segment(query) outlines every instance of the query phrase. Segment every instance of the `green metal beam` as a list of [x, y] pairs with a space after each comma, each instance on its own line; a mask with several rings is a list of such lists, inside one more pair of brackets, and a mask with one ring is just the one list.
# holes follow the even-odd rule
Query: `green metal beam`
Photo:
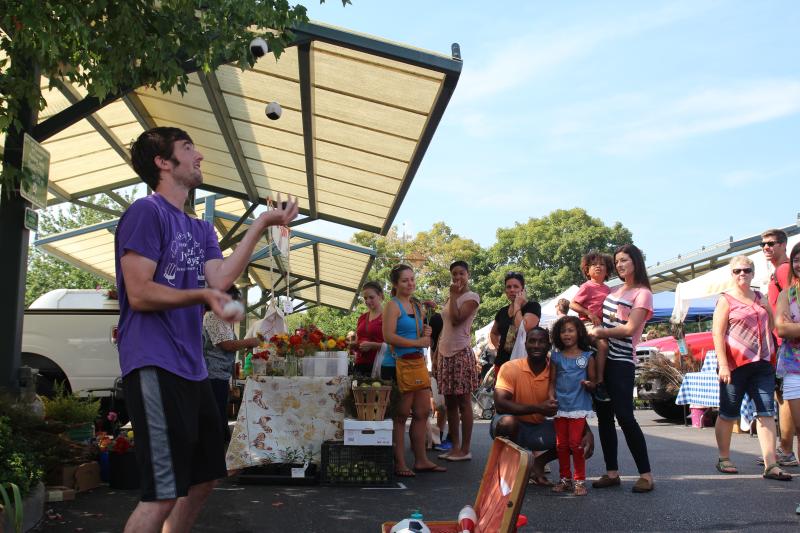
[[298, 61], [302, 124], [309, 209], [309, 216], [316, 219], [318, 215], [315, 145], [314, 116], [314, 76], [311, 43], [303, 43], [298, 46]]
[[238, 140], [238, 135], [232, 121], [229, 110], [217, 77], [214, 72], [205, 73], [201, 69], [197, 73], [210, 106], [234, 164], [247, 193], [249, 200], [255, 204], [259, 203], [259, 196], [255, 181], [245, 158], [241, 144]]

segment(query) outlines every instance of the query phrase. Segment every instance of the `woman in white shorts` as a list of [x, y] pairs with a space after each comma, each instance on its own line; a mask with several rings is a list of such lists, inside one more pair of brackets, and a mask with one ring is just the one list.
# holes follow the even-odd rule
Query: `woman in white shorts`
[[778, 334], [783, 340], [778, 351], [776, 375], [783, 378], [783, 398], [788, 401], [796, 429], [800, 430], [800, 305], [798, 301], [798, 294], [800, 287], [800, 242], [791, 249], [790, 258], [789, 284], [779, 295], [776, 308], [776, 327]]

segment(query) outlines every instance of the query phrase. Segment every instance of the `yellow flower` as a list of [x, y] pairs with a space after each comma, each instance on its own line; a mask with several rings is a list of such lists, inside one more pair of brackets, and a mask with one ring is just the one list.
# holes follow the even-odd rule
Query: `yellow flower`
[[127, 438], [129, 439], [133, 439], [134, 435], [134, 432], [131, 430], [127, 432]]
[[327, 342], [327, 347], [330, 348], [335, 348], [336, 346], [336, 341], [333, 339], [329, 339]]
[[325, 348], [325, 344], [321, 341], [320, 340], [319, 345], [320, 349], [324, 349]]
[[343, 342], [345, 341], [345, 337], [343, 336], [339, 336], [337, 340], [339, 341], [337, 342]]

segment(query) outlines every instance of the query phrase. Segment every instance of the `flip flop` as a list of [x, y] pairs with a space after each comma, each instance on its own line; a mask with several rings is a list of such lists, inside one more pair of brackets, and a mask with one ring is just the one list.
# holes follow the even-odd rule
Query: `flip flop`
[[396, 477], [405, 478], [409, 478], [417, 476], [414, 472], [408, 469], [404, 469], [402, 470], [395, 470], [395, 472], [394, 473]]
[[438, 465], [433, 466], [425, 468], [414, 468], [414, 472], [419, 473], [443, 473], [447, 471], [445, 467]]
[[546, 476], [542, 475], [538, 476], [534, 476], [529, 478], [528, 483], [534, 485], [542, 487], [552, 487], [555, 485], [548, 480]]
[[465, 461], [470, 461], [472, 458], [471, 452], [467, 454], [462, 456], [449, 456], [445, 457], [445, 459], [452, 462]]

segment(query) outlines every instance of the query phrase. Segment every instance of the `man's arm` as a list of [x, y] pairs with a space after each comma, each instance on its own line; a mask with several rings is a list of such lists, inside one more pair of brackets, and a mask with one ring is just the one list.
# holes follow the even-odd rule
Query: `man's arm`
[[494, 395], [496, 411], [500, 414], [518, 415], [523, 415], [538, 414], [546, 416], [554, 416], [557, 411], [557, 402], [554, 400], [548, 400], [541, 404], [523, 404], [515, 402], [512, 393], [504, 389], [495, 388]]
[[256, 337], [249, 337], [251, 338], [226, 340], [216, 344], [216, 346], [225, 351], [231, 352], [259, 346], [260, 340]]
[[245, 269], [248, 263], [256, 245], [263, 234], [269, 226], [281, 226], [286, 225], [296, 217], [298, 212], [297, 201], [290, 196], [285, 204], [281, 200], [280, 194], [275, 209], [262, 213], [250, 226], [242, 239], [231, 254], [224, 259], [213, 259], [206, 262], [205, 267], [205, 274], [208, 286], [222, 290], [227, 290]]
[[156, 311], [200, 304], [206, 304], [220, 317], [224, 317], [223, 306], [232, 298], [225, 293], [215, 289], [176, 289], [154, 282], [153, 278], [157, 265], [155, 261], [133, 251], [129, 250], [121, 257], [120, 261], [126, 292], [131, 308], [135, 311], [143, 312]]

